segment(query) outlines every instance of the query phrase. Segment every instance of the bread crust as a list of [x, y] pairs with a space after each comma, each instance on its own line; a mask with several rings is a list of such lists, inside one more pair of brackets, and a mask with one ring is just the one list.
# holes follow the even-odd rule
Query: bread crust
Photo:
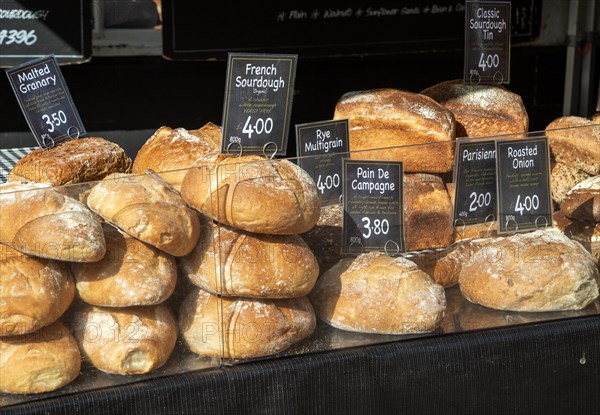
[[586, 179], [574, 186], [566, 195], [561, 206], [561, 211], [568, 217], [575, 220], [595, 222], [600, 224], [600, 175]]
[[557, 162], [566, 164], [572, 168], [583, 171], [591, 175], [596, 175], [600, 174], [600, 126], [585, 118], [572, 116], [558, 118], [551, 122], [546, 128], [551, 154]]

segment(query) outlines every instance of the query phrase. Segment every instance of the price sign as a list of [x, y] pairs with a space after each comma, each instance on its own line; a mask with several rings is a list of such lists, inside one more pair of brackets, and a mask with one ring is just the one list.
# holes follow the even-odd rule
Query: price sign
[[323, 206], [339, 203], [339, 198], [342, 193], [342, 161], [343, 153], [349, 153], [348, 136], [349, 138], [348, 120], [336, 120], [302, 124], [296, 125], [296, 139], [297, 153], [299, 157], [298, 164], [312, 176], [321, 194], [321, 202]]
[[342, 252], [354, 254], [371, 251], [385, 251], [391, 255], [405, 251], [402, 196], [403, 192], [403, 167], [401, 162], [365, 161], [343, 159], [344, 184], [343, 193], [344, 208]]
[[228, 58], [227, 75], [222, 123], [223, 129], [222, 152], [242, 147], [244, 153], [255, 153], [272, 152], [276, 148], [276, 154], [285, 156], [287, 144], [297, 59], [297, 55], [250, 54], [230, 53]]
[[56, 143], [70, 137], [75, 138], [85, 134], [85, 130], [56, 60], [53, 55], [33, 60], [16, 67], [6, 70], [10, 83], [30, 128], [41, 148], [51, 147]]
[[510, 80], [510, 55], [511, 33], [511, 3], [507, 1], [467, 1], [465, 13], [465, 49], [464, 82], [475, 84], [483, 83], [494, 84], [508, 84]]
[[545, 228], [552, 225], [552, 205], [550, 189], [550, 168], [548, 144], [547, 136], [533, 139], [496, 141], [497, 163], [497, 178], [499, 233], [522, 231]]
[[496, 149], [494, 140], [481, 141], [459, 140], [456, 147], [455, 174], [455, 196], [453, 222], [456, 227], [472, 225], [487, 222], [496, 219]]

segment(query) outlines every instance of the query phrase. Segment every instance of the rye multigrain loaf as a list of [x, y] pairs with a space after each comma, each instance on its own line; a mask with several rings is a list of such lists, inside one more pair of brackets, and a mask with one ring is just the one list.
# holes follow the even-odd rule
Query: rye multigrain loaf
[[600, 125], [595, 124], [587, 119], [573, 116], [559, 118], [551, 122], [546, 128], [551, 153], [556, 162], [565, 164], [572, 168], [583, 171], [591, 175], [596, 175], [600, 174]]
[[[385, 88], [345, 93], [338, 101], [335, 108], [334, 119], [349, 119], [349, 125], [351, 157], [357, 159], [403, 160], [405, 172], [445, 173], [452, 170], [454, 159], [455, 122], [451, 112], [427, 96], [396, 89]], [[385, 149], [378, 151], [363, 151], [369, 149]]]
[[308, 231], [316, 224], [320, 213], [320, 201], [317, 187], [309, 174], [288, 160], [272, 160], [256, 155], [233, 157], [221, 155], [215, 152], [201, 157], [187, 173], [182, 184], [181, 194], [189, 205], [220, 223], [251, 232], [269, 234], [297, 234]]
[[422, 94], [428, 96], [452, 112], [457, 126], [456, 137], [479, 137], [509, 134], [524, 133], [528, 131], [528, 115], [520, 96], [509, 91], [505, 87], [494, 85], [472, 85], [466, 84], [461, 80], [453, 80], [439, 83], [420, 92]]
[[183, 128], [172, 129], [164, 126], [158, 129], [139, 150], [133, 164], [132, 173], [141, 174], [150, 169], [156, 172], [176, 189], [180, 190], [182, 181], [188, 169], [202, 155], [219, 149], [221, 141], [221, 127], [209, 122], [199, 129], [189, 131]]
[[25, 156], [14, 165], [9, 174], [8, 181], [20, 181], [44, 183], [54, 186], [100, 180], [109, 174], [121, 172], [126, 173], [130, 171], [132, 162], [121, 147], [102, 138], [91, 137], [63, 142], [50, 149], [37, 149]]

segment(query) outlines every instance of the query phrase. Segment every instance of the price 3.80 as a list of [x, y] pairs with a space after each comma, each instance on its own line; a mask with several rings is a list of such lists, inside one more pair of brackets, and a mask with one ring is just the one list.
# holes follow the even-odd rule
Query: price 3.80
[[364, 217], [360, 219], [363, 223], [363, 229], [367, 230], [364, 232], [362, 232], [362, 236], [366, 239], [368, 239], [373, 235], [388, 235], [390, 228], [389, 221], [386, 219], [381, 219], [383, 220], [376, 219], [371, 222], [371, 219], [368, 217]]

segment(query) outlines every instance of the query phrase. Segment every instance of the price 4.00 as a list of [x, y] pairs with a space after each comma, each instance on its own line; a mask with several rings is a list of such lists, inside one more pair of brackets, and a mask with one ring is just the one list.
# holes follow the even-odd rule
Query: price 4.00
[[340, 177], [337, 173], [333, 175], [327, 175], [324, 180], [320, 174], [317, 179], [317, 187], [323, 195], [325, 189], [330, 190], [334, 188], [338, 188], [340, 185]]
[[46, 127], [47, 131], [50, 133], [54, 132], [55, 128], [61, 125], [66, 124], [67, 120], [66, 114], [61, 110], [57, 112], [49, 115], [45, 114], [41, 117], [49, 127]]
[[497, 68], [499, 65], [499, 61], [500, 59], [498, 54], [492, 54], [494, 55], [482, 53], [480, 57], [480, 59], [478, 65], [484, 72], [488, 68]]
[[367, 239], [371, 237], [372, 234], [377, 235], [384, 235], [388, 234], [390, 228], [388, 220], [386, 219], [381, 220], [377, 219], [373, 220], [372, 223], [369, 217], [360, 218], [364, 225], [363, 228], [367, 231], [362, 232], [362, 236]]
[[515, 211], [520, 213], [522, 216], [524, 211], [528, 212], [532, 210], [535, 210], [539, 208], [539, 198], [537, 195], [529, 196], [524, 197], [522, 203], [520, 197], [522, 196], [518, 195], [515, 205]]
[[260, 135], [264, 133], [268, 134], [272, 132], [273, 126], [273, 122], [272, 118], [268, 118], [264, 119], [262, 118], [258, 118], [254, 121], [252, 121], [252, 117], [248, 116], [241, 133], [248, 134], [248, 138], [251, 138], [253, 133]]

